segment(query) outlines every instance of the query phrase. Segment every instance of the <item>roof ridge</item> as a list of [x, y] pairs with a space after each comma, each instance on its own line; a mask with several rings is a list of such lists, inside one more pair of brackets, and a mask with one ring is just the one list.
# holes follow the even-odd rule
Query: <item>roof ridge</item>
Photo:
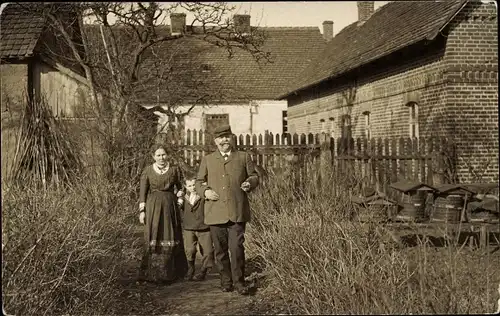
[[329, 78], [340, 76], [348, 71], [356, 68], [420, 41], [431, 40], [435, 39], [439, 32], [466, 4], [468, 0], [458, 1], [429, 1], [424, 5], [420, 2], [393, 1], [377, 9], [363, 25], [359, 26], [354, 22], [342, 29], [316, 57], [313, 63], [309, 65], [280, 98], [284, 98], [292, 93], [315, 85]]
[[[301, 29], [308, 30], [319, 30], [319, 27], [315, 26], [253, 26], [251, 27], [257, 28], [269, 29], [273, 29], [288, 30], [286, 29], [295, 30]], [[161, 24], [154, 27], [160, 28], [164, 27], [169, 29], [170, 25], [171, 24]], [[91, 25], [89, 26], [95, 25], [99, 25], [99, 24], [85, 22], [83, 26]], [[124, 27], [127, 25], [118, 24], [114, 24], [111, 26], [120, 27]], [[202, 27], [199, 25], [193, 25], [193, 27]], [[192, 25], [186, 25], [190, 27]]]
[[258, 28], [278, 29], [294, 29], [292, 30], [301, 29], [319, 29], [319, 27], [311, 26], [255, 26]]

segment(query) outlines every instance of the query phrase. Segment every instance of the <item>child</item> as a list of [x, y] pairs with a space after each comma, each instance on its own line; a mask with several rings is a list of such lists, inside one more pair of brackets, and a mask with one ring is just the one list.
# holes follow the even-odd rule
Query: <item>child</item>
[[[204, 280], [208, 271], [213, 265], [213, 249], [211, 236], [209, 227], [204, 222], [204, 199], [199, 196], [195, 190], [195, 176], [187, 176], [185, 179], [186, 195], [178, 200], [182, 215], [183, 237], [185, 253], [188, 261], [188, 271], [185, 278], [187, 280], [194, 280], [199, 281]], [[196, 246], [198, 245], [202, 258], [202, 270], [193, 278], [195, 270]]]

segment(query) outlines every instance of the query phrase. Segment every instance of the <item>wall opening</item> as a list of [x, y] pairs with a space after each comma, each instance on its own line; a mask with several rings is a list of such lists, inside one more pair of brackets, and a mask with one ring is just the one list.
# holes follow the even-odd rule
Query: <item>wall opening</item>
[[414, 138], [419, 138], [419, 133], [418, 112], [418, 104], [415, 102], [410, 102], [405, 105], [408, 107], [409, 113], [409, 137]]
[[369, 111], [365, 111], [364, 113], [363, 111], [364, 123], [364, 136], [368, 139], [372, 138], [371, 137], [371, 123], [370, 119], [371, 119]]

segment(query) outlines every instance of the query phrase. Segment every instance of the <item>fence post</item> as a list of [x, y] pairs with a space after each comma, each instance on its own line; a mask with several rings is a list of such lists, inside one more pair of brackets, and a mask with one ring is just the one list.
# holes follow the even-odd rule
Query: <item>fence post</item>
[[321, 187], [326, 187], [330, 184], [328, 182], [330, 178], [329, 173], [331, 169], [332, 160], [331, 145], [331, 136], [325, 133], [320, 134], [320, 174], [319, 172]]

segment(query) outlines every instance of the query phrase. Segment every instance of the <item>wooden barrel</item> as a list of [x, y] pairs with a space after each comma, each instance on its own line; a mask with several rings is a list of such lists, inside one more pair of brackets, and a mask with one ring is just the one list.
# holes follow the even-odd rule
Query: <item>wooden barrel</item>
[[459, 195], [449, 195], [447, 196], [439, 196], [435, 198], [434, 204], [434, 208], [431, 217], [431, 221], [436, 222], [446, 222], [453, 223], [460, 222], [461, 218], [461, 214], [464, 204], [464, 200], [463, 196]]
[[407, 221], [419, 221], [425, 219], [425, 208], [427, 192], [418, 192], [411, 195], [403, 194], [403, 208], [401, 209], [396, 217], [396, 220]]

